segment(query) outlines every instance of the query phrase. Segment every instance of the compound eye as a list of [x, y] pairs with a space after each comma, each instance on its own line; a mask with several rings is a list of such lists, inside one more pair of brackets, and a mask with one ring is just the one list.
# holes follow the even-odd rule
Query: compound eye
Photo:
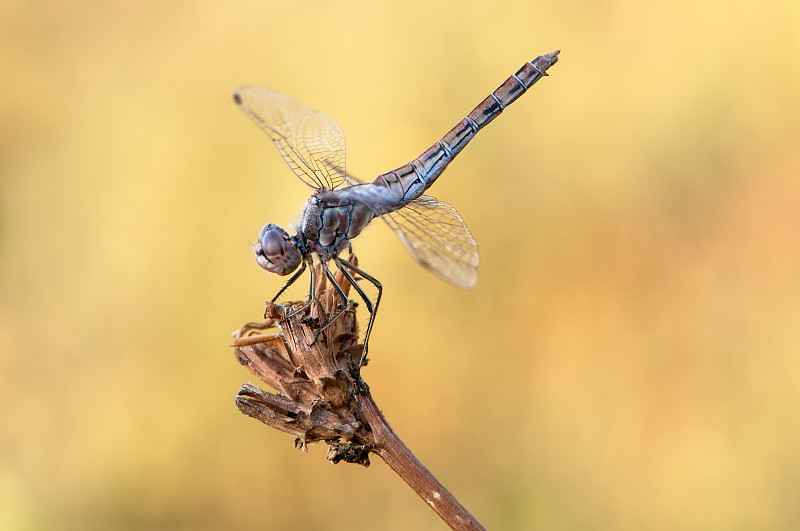
[[268, 230], [262, 229], [260, 236], [260, 250], [263, 254], [263, 258], [255, 257], [262, 267], [270, 271], [281, 275], [285, 275], [296, 269], [299, 265], [302, 259], [300, 254], [285, 232], [279, 229], [264, 228]]
[[275, 230], [268, 230], [262, 235], [261, 239], [262, 249], [265, 255], [271, 260], [280, 258], [286, 252], [284, 248], [285, 241], [282, 235]]

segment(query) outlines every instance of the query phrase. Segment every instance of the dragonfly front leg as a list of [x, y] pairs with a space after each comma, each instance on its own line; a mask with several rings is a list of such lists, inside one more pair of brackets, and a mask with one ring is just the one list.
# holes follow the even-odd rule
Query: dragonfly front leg
[[[309, 295], [306, 303], [293, 310], [288, 314], [287, 313], [281, 321], [282, 323], [288, 318], [293, 316], [309, 307], [313, 303], [315, 295], [316, 273], [312, 263], [309, 268], [311, 280], [310, 281]], [[270, 302], [272, 303], [293, 283], [306, 268], [306, 260], [304, 260], [300, 271], [294, 275]]]
[[[306, 262], [307, 261], [303, 260], [300, 268], [286, 283], [281, 289], [270, 301], [270, 303], [273, 303], [298, 279], [306, 269]], [[312, 290], [313, 288], [313, 280], [312, 282]]]
[[[358, 365], [359, 369], [364, 364], [367, 355], [369, 339], [382, 295], [382, 284], [376, 279], [345, 259], [337, 257], [335, 259], [339, 268], [364, 301], [370, 314], [364, 341], [364, 345], [361, 357]], [[375, 302], [373, 306], [369, 298], [353, 277], [347, 270], [348, 268], [371, 283], [377, 288], [378, 292]]]

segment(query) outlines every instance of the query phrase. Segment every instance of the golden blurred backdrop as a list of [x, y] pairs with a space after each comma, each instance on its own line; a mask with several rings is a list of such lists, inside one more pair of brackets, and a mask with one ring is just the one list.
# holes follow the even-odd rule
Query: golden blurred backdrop
[[[289, 225], [310, 193], [281, 160], [269, 139], [236, 110], [230, 95], [240, 84], [263, 84], [309, 103], [335, 117], [348, 135], [348, 170], [366, 180], [403, 164], [429, 146], [526, 61], [561, 47], [561, 60], [540, 83], [479, 135], [430, 191], [458, 208], [480, 244], [482, 260], [478, 288], [462, 293], [417, 266], [388, 229], [378, 222], [354, 242], [361, 264], [386, 286], [364, 375], [389, 421], [423, 462], [489, 529], [792, 529], [800, 517], [800, 237], [800, 4], [786, 0], [711, 2], [474, 2], [31, 2], [4, 0], [0, 13], [0, 351], [0, 529], [441, 529], [437, 516], [376, 458], [370, 468], [326, 463], [321, 445], [304, 454], [292, 448], [291, 439], [239, 414], [233, 402], [239, 384], [254, 379], [232, 358], [230, 332], [258, 316], [283, 281], [257, 268], [250, 248], [264, 222]], [[305, 280], [289, 296], [302, 298]]]

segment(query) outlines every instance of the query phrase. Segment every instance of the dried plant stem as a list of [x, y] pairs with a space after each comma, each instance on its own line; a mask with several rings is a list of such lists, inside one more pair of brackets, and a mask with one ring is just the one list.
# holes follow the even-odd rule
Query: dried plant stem
[[375, 451], [451, 528], [461, 530], [483, 530], [484, 528], [436, 478], [416, 457], [391, 428], [368, 392], [362, 399], [363, 415], [372, 429], [375, 440]]
[[[454, 530], [478, 530], [485, 529], [477, 521], [413, 454], [392, 429], [374, 401], [368, 387], [361, 379], [358, 363], [363, 346], [358, 343], [358, 328], [354, 309], [347, 309], [337, 320], [329, 320], [341, 310], [341, 299], [333, 288], [326, 288], [325, 274], [318, 274], [317, 298], [309, 304], [305, 301], [280, 305], [268, 305], [268, 321], [248, 323], [235, 333], [235, 355], [251, 372], [281, 394], [268, 393], [251, 384], [245, 384], [240, 389], [235, 402], [242, 412], [276, 429], [295, 435], [295, 445], [306, 450], [307, 443], [323, 440], [329, 444], [327, 458], [334, 463], [342, 461], [369, 466], [369, 453], [377, 454]], [[350, 286], [340, 273], [335, 279], [347, 294]], [[267, 328], [279, 328], [278, 334], [262, 334]], [[349, 261], [355, 263], [355, 257], [351, 255]]]

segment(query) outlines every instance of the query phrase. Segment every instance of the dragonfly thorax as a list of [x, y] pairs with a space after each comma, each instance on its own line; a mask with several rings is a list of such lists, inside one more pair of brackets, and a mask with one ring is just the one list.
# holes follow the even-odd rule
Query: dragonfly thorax
[[259, 235], [259, 241], [253, 246], [257, 263], [264, 269], [282, 276], [290, 273], [298, 267], [302, 260], [302, 254], [298, 246], [297, 238], [291, 238], [284, 229], [271, 223], [264, 226]]
[[374, 213], [365, 205], [355, 202], [344, 202], [340, 201], [336, 192], [327, 191], [321, 194], [314, 194], [307, 203], [302, 213], [298, 235], [304, 247], [320, 256], [324, 262], [351, 248], [350, 240], [358, 235], [374, 217]]

